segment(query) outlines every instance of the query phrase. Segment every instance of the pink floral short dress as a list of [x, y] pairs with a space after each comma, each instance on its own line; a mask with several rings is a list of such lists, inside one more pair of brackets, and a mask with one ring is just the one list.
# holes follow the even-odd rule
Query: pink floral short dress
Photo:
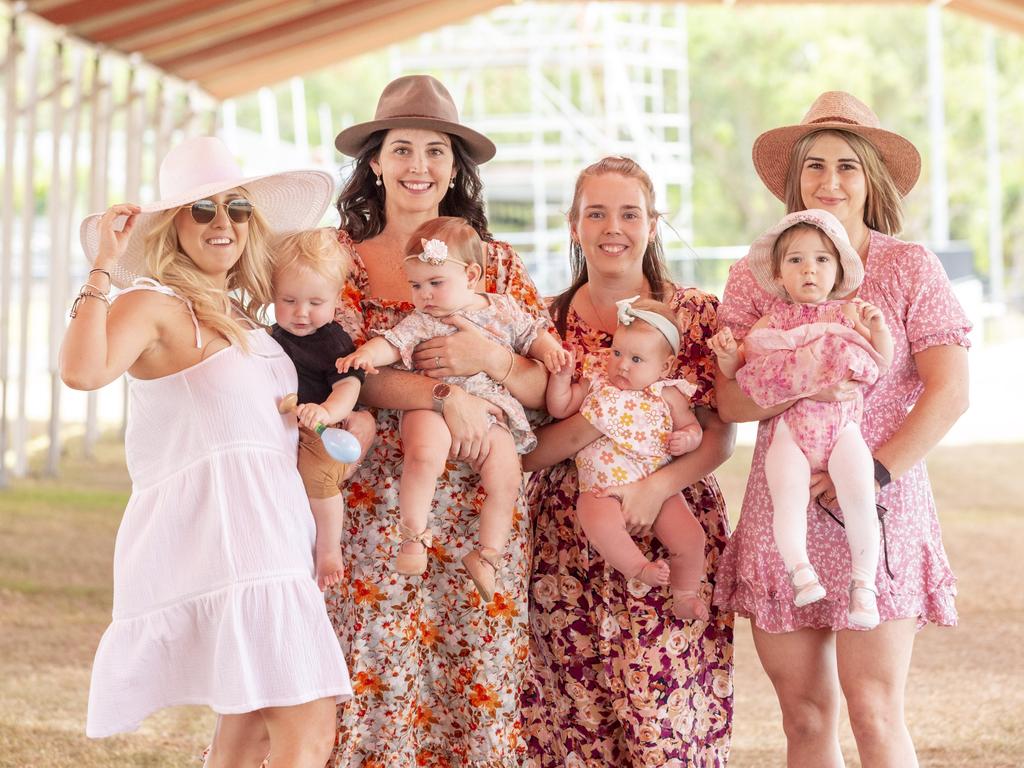
[[748, 333], [744, 340], [746, 362], [735, 377], [741, 389], [761, 407], [769, 408], [796, 397], [804, 397], [769, 422], [770, 441], [779, 419], [784, 419], [796, 442], [807, 457], [813, 471], [824, 469], [840, 431], [850, 423], [860, 424], [863, 411], [863, 393], [859, 388], [854, 399], [836, 402], [817, 402], [806, 397], [847, 378], [869, 385], [876, 381], [883, 361], [863, 336], [854, 330], [852, 321], [841, 310], [846, 301], [829, 301], [818, 304], [782, 303], [772, 309], [767, 326]]
[[607, 354], [588, 356], [584, 362], [583, 376], [591, 381], [591, 389], [581, 406], [580, 413], [604, 435], [579, 451], [576, 458], [581, 493], [627, 484], [644, 478], [669, 462], [668, 438], [672, 431], [672, 421], [668, 406], [661, 394], [665, 387], [676, 386], [689, 398], [697, 388], [686, 379], [667, 379], [656, 382], [644, 390], [624, 390], [614, 386], [607, 378], [605, 369]]
[[[760, 423], [740, 519], [720, 561], [714, 603], [748, 617], [762, 630], [778, 634], [806, 627], [848, 629], [849, 550], [844, 530], [811, 502], [807, 512], [809, 557], [826, 589], [826, 598], [800, 609], [792, 603], [792, 589], [772, 535], [772, 508], [764, 471], [765, 452], [770, 441], [770, 422]], [[894, 358], [889, 370], [864, 391], [864, 411], [860, 429], [871, 450], [891, 439], [924, 389], [912, 356], [937, 345], [967, 346], [970, 324], [937, 257], [923, 247], [871, 231], [864, 280], [857, 295], [881, 309], [894, 340]], [[878, 606], [882, 621], [916, 617], [919, 624], [955, 625], [957, 618], [954, 602], [956, 583], [944, 549], [936, 509], [925, 465], [922, 460], [881, 492], [878, 502], [889, 510], [885, 517], [887, 555], [880, 558], [876, 581], [879, 591]], [[731, 268], [719, 317], [741, 340], [756, 321], [783, 303], [757, 284], [744, 257]]]

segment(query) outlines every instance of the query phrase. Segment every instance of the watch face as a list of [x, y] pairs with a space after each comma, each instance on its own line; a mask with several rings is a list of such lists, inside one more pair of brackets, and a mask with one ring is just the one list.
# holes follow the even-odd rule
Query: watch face
[[445, 383], [439, 383], [434, 386], [432, 393], [434, 399], [444, 399], [449, 396], [451, 389], [449, 385]]

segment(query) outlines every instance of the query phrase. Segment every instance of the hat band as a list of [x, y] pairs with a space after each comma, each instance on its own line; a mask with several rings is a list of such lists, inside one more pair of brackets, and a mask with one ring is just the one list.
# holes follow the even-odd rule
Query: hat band
[[821, 123], [832, 123], [836, 122], [865, 127], [863, 124], [855, 120], [838, 116], [827, 116], [813, 120], [808, 123], [809, 125], [813, 125]]

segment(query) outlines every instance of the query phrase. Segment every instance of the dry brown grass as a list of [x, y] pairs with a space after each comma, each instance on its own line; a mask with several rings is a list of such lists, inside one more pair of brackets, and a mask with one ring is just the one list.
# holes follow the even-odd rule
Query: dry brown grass
[[[112, 541], [127, 495], [127, 483], [120, 449], [113, 441], [102, 444], [97, 464], [68, 459], [61, 481], [37, 480], [20, 482], [0, 495], [0, 765], [21, 768], [98, 768], [110, 766], [197, 766], [196, 755], [212, 730], [212, 714], [198, 707], [168, 710], [148, 720], [137, 734], [98, 741], [88, 740], [83, 734], [90, 663], [100, 635], [110, 618]], [[1024, 764], [1024, 733], [1019, 725], [1024, 706], [1024, 665], [1018, 650], [1024, 637], [1024, 514], [1024, 445], [938, 449], [929, 463], [940, 504], [947, 549], [960, 580], [961, 625], [956, 630], [927, 628], [918, 636], [908, 693], [908, 717], [923, 766], [1005, 768]], [[747, 621], [737, 622], [735, 738], [732, 765], [738, 768], [771, 768], [784, 766], [784, 744], [777, 704], [754, 653]], [[739, 507], [750, 449], [740, 449], [719, 474], [734, 517]], [[857, 766], [850, 729], [843, 725], [843, 746], [850, 766]]]

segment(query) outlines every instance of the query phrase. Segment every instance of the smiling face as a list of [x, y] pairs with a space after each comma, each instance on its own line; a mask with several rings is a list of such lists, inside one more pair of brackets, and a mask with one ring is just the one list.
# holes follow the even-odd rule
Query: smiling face
[[397, 128], [387, 131], [378, 156], [369, 163], [373, 171], [380, 177], [385, 191], [385, 205], [388, 219], [410, 213], [429, 213], [436, 216], [440, 205], [456, 172], [451, 140], [447, 134], [423, 129]]
[[802, 162], [800, 173], [800, 190], [802, 202], [807, 209], [817, 208], [826, 210], [834, 215], [850, 231], [858, 232], [864, 217], [864, 211], [867, 198], [867, 184], [863, 164], [848, 142], [836, 134], [825, 132], [812, 141]]
[[649, 214], [649, 205], [639, 180], [614, 173], [585, 177], [580, 190], [577, 210], [573, 211], [571, 226], [572, 238], [580, 244], [590, 274], [598, 273], [610, 277], [622, 277], [634, 273], [638, 277], [642, 275], [642, 262], [649, 240], [653, 237], [656, 220]]
[[216, 214], [211, 222], [204, 224], [195, 223], [188, 205], [182, 207], [174, 216], [173, 223], [176, 230], [179, 246], [200, 271], [218, 285], [226, 283], [227, 274], [240, 258], [246, 245], [248, 236], [248, 222], [238, 223], [231, 219], [224, 204], [234, 199], [241, 199], [245, 197], [242, 191], [236, 189], [207, 197], [217, 203]]
[[630, 326], [619, 325], [614, 335], [607, 366], [607, 375], [610, 382], [620, 390], [643, 390], [668, 375], [676, 358], [671, 346], [665, 337], [657, 328], [641, 320], [634, 320]]
[[433, 317], [445, 317], [471, 304], [476, 296], [474, 290], [481, 271], [478, 265], [472, 264], [467, 267], [448, 259], [439, 265], [434, 265], [412, 258], [404, 261], [404, 268], [410, 287], [412, 300], [417, 309]]
[[805, 304], [815, 304], [827, 301], [838, 281], [839, 261], [835, 246], [824, 233], [815, 228], [808, 227], [788, 231], [780, 235], [781, 256], [776, 268], [775, 282], [782, 286], [793, 302]]
[[294, 264], [274, 274], [274, 309], [276, 322], [283, 329], [296, 336], [309, 336], [335, 318], [336, 299], [341, 287], [313, 270], [299, 264]]

